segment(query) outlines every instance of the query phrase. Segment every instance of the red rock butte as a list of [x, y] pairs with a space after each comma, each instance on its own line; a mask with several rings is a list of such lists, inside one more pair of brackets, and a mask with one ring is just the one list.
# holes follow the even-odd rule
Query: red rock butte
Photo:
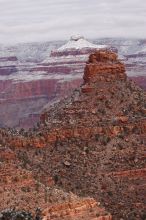
[[[106, 82], [108, 82], [116, 80], [125, 80], [127, 77], [125, 73], [125, 65], [118, 60], [118, 55], [115, 53], [111, 51], [107, 50], [98, 50], [98, 51], [94, 53], [89, 56], [89, 59], [86, 65], [83, 78], [84, 80], [84, 84], [90, 84], [94, 82], [108, 81]], [[83, 90], [84, 92], [84, 88], [83, 86]]]
[[[72, 95], [65, 99], [53, 105], [42, 114], [40, 123], [37, 127], [30, 131], [0, 130], [0, 142], [1, 146], [6, 146], [4, 149], [10, 148], [9, 155], [5, 151], [3, 154], [6, 160], [15, 156], [18, 160], [19, 165], [31, 171], [37, 180], [46, 185], [53, 183], [60, 187], [66, 192], [71, 192], [82, 197], [90, 197], [101, 203], [112, 216], [114, 220], [124, 219], [125, 220], [136, 220], [145, 219], [145, 194], [146, 162], [145, 158], [146, 134], [146, 100], [145, 93], [131, 81], [127, 79], [124, 65], [118, 59], [117, 55], [111, 51], [99, 50], [90, 55], [85, 67], [83, 84], [79, 89], [74, 91]], [[46, 207], [44, 212], [47, 220], [51, 215], [50, 211], [54, 213], [56, 209], [59, 217], [64, 209], [68, 211], [71, 204], [67, 202], [63, 202], [61, 206]], [[82, 217], [85, 219], [111, 219], [110, 215], [105, 218], [106, 213], [101, 214], [96, 218]], [[84, 200], [87, 205], [79, 207], [79, 215], [85, 207], [85, 214], [90, 208], [90, 204]], [[74, 208], [70, 208], [72, 219], [80, 219], [75, 214]], [[78, 207], [78, 203], [74, 202], [73, 207]], [[65, 214], [65, 220], [69, 218]], [[88, 212], [85, 216], [89, 216]]]

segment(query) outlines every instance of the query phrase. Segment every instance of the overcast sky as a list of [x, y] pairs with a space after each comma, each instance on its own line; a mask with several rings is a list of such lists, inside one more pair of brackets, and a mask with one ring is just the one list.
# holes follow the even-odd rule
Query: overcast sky
[[4, 43], [42, 41], [46, 41], [64, 39], [70, 38], [70, 35], [77, 34], [83, 35], [87, 38], [110, 37], [123, 37], [146, 38], [146, 0], [0, 0], [0, 43]]

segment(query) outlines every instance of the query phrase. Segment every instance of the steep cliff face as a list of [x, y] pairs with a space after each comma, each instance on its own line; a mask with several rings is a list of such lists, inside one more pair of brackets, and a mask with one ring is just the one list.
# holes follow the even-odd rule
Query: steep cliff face
[[20, 61], [15, 57], [11, 56], [6, 58], [4, 56], [0, 58], [0, 86], [0, 104], [1, 108], [0, 113], [1, 113], [0, 122], [3, 126], [14, 127], [23, 127], [27, 128], [32, 127], [38, 121], [38, 117], [35, 115], [39, 115], [43, 108], [47, 103], [55, 102], [70, 94], [72, 90], [76, 88], [81, 84], [82, 80], [82, 74], [88, 55], [98, 47], [106, 47], [103, 45], [96, 45], [91, 43], [80, 37], [76, 38], [74, 37], [66, 44], [56, 50], [53, 50], [49, 56], [42, 62], [38, 64], [34, 62], [27, 62], [27, 63]]
[[146, 41], [141, 39], [117, 39], [110, 38], [108, 39], [100, 39], [93, 41], [97, 44], [105, 44], [109, 46], [112, 45], [112, 46], [117, 48], [118, 50], [119, 57], [125, 64], [126, 71], [129, 78], [135, 81], [137, 85], [138, 85], [143, 89], [145, 90], [146, 88], [146, 76], [145, 78], [146, 72], [146, 61], [145, 63], [146, 57]]
[[145, 41], [140, 40], [112, 39], [104, 39], [96, 41], [94, 44], [88, 41], [81, 36], [72, 36], [70, 40], [65, 44], [62, 44], [65, 42], [53, 42], [25, 44], [8, 47], [0, 47], [0, 116], [0, 126], [16, 127], [18, 128], [22, 127], [27, 128], [32, 127], [38, 121], [39, 115], [42, 110], [47, 104], [49, 105], [53, 102], [57, 102], [67, 95], [71, 94], [72, 90], [78, 87], [83, 82], [82, 77], [82, 73], [89, 54], [99, 48], [110, 48], [115, 52], [119, 51], [120, 56], [124, 61], [126, 65], [126, 70], [129, 77], [135, 80], [141, 87], [145, 89], [146, 81], [145, 76], [146, 69], [145, 56]]
[[141, 219], [145, 219], [145, 182], [146, 172], [145, 149], [146, 140], [145, 136], [146, 132], [146, 98], [144, 92], [132, 82], [127, 79], [124, 65], [119, 60], [116, 54], [111, 51], [101, 50], [90, 55], [84, 71], [83, 84], [78, 90], [77, 88], [71, 96], [56, 104], [41, 115], [41, 122], [39, 126], [32, 131], [28, 132], [22, 131], [18, 134], [18, 132], [1, 130], [1, 144], [10, 146], [17, 155], [19, 154], [19, 158], [23, 163], [23, 151], [27, 148], [26, 152], [28, 159], [32, 163], [27, 162], [36, 178], [40, 180], [43, 184], [46, 184], [44, 176], [52, 177], [55, 183], [66, 191], [70, 191], [81, 196], [89, 196], [100, 202], [113, 216], [113, 219], [119, 220], [121, 218], [126, 220], [133, 219], [137, 220]]

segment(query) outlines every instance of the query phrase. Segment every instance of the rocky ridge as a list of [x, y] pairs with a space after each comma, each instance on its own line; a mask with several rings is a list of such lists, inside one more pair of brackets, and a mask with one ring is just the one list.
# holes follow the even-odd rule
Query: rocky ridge
[[71, 94], [74, 89], [79, 87], [82, 82], [82, 73], [85, 66], [85, 63], [90, 53], [99, 48], [112, 48], [115, 52], [119, 51], [120, 57], [125, 63], [128, 76], [138, 83], [142, 88], [146, 88], [145, 84], [146, 79], [145, 74], [145, 41], [140, 40], [112, 39], [101, 39], [90, 42], [85, 39], [81, 36], [72, 36], [70, 40], [67, 43], [63, 42], [50, 42], [42, 43], [22, 44], [14, 46], [4, 47], [0, 45], [0, 126], [3, 127], [27, 128], [31, 127], [38, 122], [40, 114], [45, 107], [60, 100], [67, 95]]
[[19, 134], [15, 131], [11, 131], [1, 130], [1, 145], [9, 147], [15, 152], [21, 163], [25, 163], [23, 155], [25, 149], [27, 159], [25, 166], [27, 169], [32, 171], [36, 179], [41, 181], [43, 184], [47, 184], [46, 178], [51, 176], [56, 184], [66, 191], [70, 191], [81, 196], [89, 196], [100, 202], [113, 215], [113, 219], [145, 219], [145, 179], [146, 175], [145, 150], [146, 138], [145, 140], [146, 126], [146, 113], [145, 106], [146, 100], [144, 92], [132, 82], [127, 79], [124, 66], [118, 59], [116, 54], [107, 50], [101, 50], [91, 54], [85, 68], [83, 85], [68, 98], [61, 102], [56, 104], [48, 111], [42, 114], [40, 125], [29, 132], [21, 130]]
[[[57, 220], [78, 219], [76, 220], [85, 219], [110, 220], [112, 219], [111, 215], [105, 211], [105, 209], [101, 208], [101, 205], [94, 200], [88, 197], [84, 198], [79, 197], [70, 192], [70, 193], [65, 192], [57, 187], [54, 182], [53, 178], [47, 176], [47, 185], [42, 183], [35, 179], [33, 172], [29, 171], [25, 167], [27, 162], [25, 156], [23, 159], [24, 163], [22, 164], [14, 154], [9, 150], [4, 154], [1, 148], [2, 156], [1, 155], [2, 161], [0, 165], [0, 220], [14, 220], [12, 219], [20, 220], [48, 220], [52, 219]], [[26, 154], [24, 152], [23, 156]]]
[[[4, 54], [0, 59], [0, 114], [0, 123], [4, 127], [20, 127], [27, 128], [31, 127], [39, 120], [39, 116], [44, 106], [49, 103], [58, 101], [63, 98], [66, 94], [70, 94], [72, 90], [76, 88], [81, 84], [82, 78], [82, 74], [87, 58], [91, 52], [98, 48], [106, 46], [101, 45], [95, 45], [80, 37], [76, 38], [76, 40], [74, 36], [67, 44], [69, 46], [63, 45], [64, 49], [63, 51], [60, 46], [57, 50], [52, 50], [51, 55], [48, 51], [48, 56], [40, 62], [38, 64], [34, 59], [34, 62], [31, 61], [31, 54], [29, 50], [30, 62], [22, 62], [21, 56], [19, 61], [17, 57], [12, 57], [13, 53], [10, 53], [11, 57], [4, 57]], [[12, 68], [9, 68], [11, 64]]]

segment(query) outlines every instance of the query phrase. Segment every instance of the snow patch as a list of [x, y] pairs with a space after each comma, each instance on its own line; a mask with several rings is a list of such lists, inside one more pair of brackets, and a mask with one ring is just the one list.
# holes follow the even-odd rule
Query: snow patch
[[70, 40], [64, 45], [57, 49], [57, 51], [61, 52], [59, 51], [61, 51], [73, 49], [77, 49], [90, 48], [94, 48], [97, 49], [95, 48], [99, 49], [108, 47], [105, 45], [98, 45], [91, 43], [84, 38], [85, 37], [79, 36], [72, 36]]

